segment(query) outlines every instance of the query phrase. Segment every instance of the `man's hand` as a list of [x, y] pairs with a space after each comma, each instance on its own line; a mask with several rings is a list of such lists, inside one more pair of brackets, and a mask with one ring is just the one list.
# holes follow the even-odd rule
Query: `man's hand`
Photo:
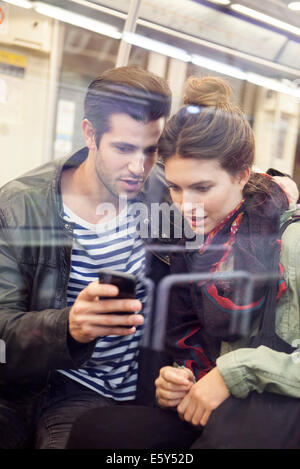
[[212, 411], [217, 408], [220, 404], [228, 398], [230, 394], [221, 375], [216, 367], [206, 375], [193, 385], [189, 392], [177, 407], [177, 411], [181, 419], [191, 423], [196, 426], [201, 425], [206, 425]]
[[161, 367], [159, 377], [155, 380], [156, 391], [156, 395], [158, 404], [163, 407], [173, 407], [177, 406], [189, 391], [193, 384], [194, 376], [191, 370], [187, 368], [177, 368], [170, 366], [166, 366], [162, 368]]
[[296, 204], [299, 196], [299, 191], [297, 186], [295, 182], [290, 178], [286, 176], [273, 176], [272, 178], [281, 188], [286, 194], [290, 203], [295, 204]]
[[[116, 335], [123, 336], [133, 334], [136, 330], [136, 326], [143, 324], [144, 320], [143, 316], [139, 314], [106, 314], [121, 311], [132, 313], [142, 310], [142, 306], [141, 302], [137, 300], [127, 299], [113, 299], [118, 293], [118, 288], [112, 285], [99, 284], [97, 281], [91, 283], [79, 293], [69, 313], [69, 330], [72, 337], [80, 343], [87, 343], [92, 341], [99, 336]], [[108, 297], [112, 299], [99, 300], [99, 297]], [[119, 327], [121, 326], [132, 326], [129, 328]]]

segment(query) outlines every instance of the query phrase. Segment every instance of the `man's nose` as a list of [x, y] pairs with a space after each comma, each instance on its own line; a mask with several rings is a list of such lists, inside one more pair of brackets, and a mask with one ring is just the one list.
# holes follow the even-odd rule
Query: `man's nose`
[[141, 176], [144, 174], [145, 156], [146, 155], [140, 154], [136, 154], [138, 155], [134, 155], [130, 160], [129, 165], [128, 163], [128, 168], [131, 173], [136, 176]]

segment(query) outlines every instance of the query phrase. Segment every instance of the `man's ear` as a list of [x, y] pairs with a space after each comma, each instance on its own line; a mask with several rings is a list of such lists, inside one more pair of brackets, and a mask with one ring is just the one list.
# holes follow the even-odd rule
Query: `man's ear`
[[83, 134], [85, 139], [86, 145], [87, 146], [89, 150], [96, 150], [97, 147], [96, 142], [96, 135], [94, 127], [92, 125], [88, 119], [83, 119], [82, 124]]

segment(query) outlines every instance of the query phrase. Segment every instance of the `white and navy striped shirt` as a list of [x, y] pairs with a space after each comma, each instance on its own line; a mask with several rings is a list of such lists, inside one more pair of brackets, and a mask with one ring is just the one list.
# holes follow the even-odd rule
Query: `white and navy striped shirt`
[[[74, 237], [71, 264], [71, 271], [68, 286], [67, 296], [68, 306], [72, 306], [79, 292], [91, 282], [98, 279], [98, 272], [100, 268], [107, 268], [134, 274], [137, 278], [137, 297], [144, 305], [146, 300], [146, 290], [142, 280], [144, 269], [145, 251], [143, 243], [137, 232], [137, 217], [130, 214], [130, 204], [116, 218], [104, 224], [91, 224], [74, 214], [68, 207], [64, 206], [64, 218], [74, 224], [73, 237]], [[105, 336], [98, 339], [93, 354], [81, 369], [59, 370], [63, 374], [107, 397], [117, 400], [131, 400], [135, 398], [137, 381], [139, 344], [144, 326], [139, 326], [134, 334], [127, 336]]]

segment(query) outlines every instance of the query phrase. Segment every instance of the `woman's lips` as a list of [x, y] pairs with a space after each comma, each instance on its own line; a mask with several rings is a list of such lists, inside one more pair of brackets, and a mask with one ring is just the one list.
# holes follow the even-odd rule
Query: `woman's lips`
[[204, 224], [204, 222], [207, 217], [205, 216], [203, 217], [187, 217], [189, 222], [190, 223], [192, 227], [196, 227], [203, 226]]

